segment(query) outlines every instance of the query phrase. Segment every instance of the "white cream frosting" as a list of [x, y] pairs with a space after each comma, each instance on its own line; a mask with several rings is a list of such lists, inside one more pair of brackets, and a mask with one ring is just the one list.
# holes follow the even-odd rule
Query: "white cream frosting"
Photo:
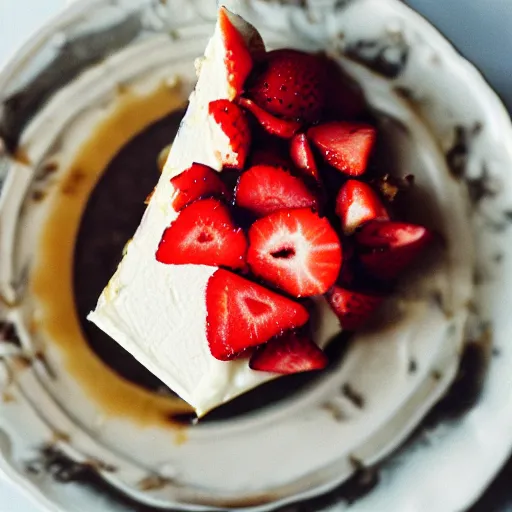
[[[277, 376], [251, 370], [246, 359], [228, 362], [219, 361], [211, 355], [206, 336], [206, 314], [205, 291], [208, 280], [217, 267], [195, 265], [166, 265], [156, 261], [155, 252], [164, 230], [177, 216], [170, 202], [175, 191], [169, 180], [196, 162], [200, 162], [220, 171], [219, 148], [223, 155], [229, 146], [227, 137], [215, 125], [208, 114], [208, 105], [211, 100], [229, 98], [229, 88], [224, 63], [225, 49], [218, 25], [198, 68], [200, 69], [198, 83], [190, 98], [190, 103], [152, 199], [119, 267], [100, 297], [96, 309], [87, 317], [114, 339], [150, 371], [194, 407], [199, 416], [229, 400]], [[340, 330], [337, 318], [323, 305], [321, 318], [330, 318], [332, 322], [322, 322], [316, 341], [322, 345]]]

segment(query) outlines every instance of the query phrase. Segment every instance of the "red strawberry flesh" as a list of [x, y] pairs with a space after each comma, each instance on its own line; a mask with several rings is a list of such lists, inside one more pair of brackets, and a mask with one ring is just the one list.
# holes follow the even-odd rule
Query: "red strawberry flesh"
[[364, 327], [375, 311], [381, 304], [384, 299], [384, 296], [353, 291], [335, 285], [326, 295], [329, 304], [334, 312], [338, 317], [342, 328], [349, 331], [354, 331]]
[[210, 102], [209, 107], [209, 113], [217, 125], [227, 138], [229, 147], [225, 148], [219, 149], [219, 155], [223, 166], [230, 168], [243, 169], [249, 152], [251, 141], [251, 133], [248, 121], [244, 111], [237, 105], [227, 100], [222, 99]]
[[336, 202], [336, 212], [341, 221], [343, 231], [347, 235], [351, 234], [362, 225], [372, 220], [389, 220], [388, 214], [377, 193], [373, 190], [371, 186], [361, 181], [351, 179], [346, 182], [339, 191]]
[[284, 49], [268, 52], [265, 61], [254, 69], [249, 81], [250, 85], [247, 95], [261, 108], [274, 115], [289, 119], [299, 119], [310, 122], [318, 119], [324, 107], [326, 94], [326, 73], [324, 61], [317, 56], [296, 50]]
[[236, 205], [246, 209], [258, 216], [262, 216], [278, 210], [304, 207], [317, 208], [317, 198], [308, 188], [302, 180], [292, 175], [286, 170], [275, 166], [265, 165], [258, 165], [251, 168], [241, 175], [236, 191]]
[[297, 134], [290, 140], [290, 156], [295, 166], [305, 174], [312, 177], [316, 180], [320, 179], [318, 169], [313, 152], [311, 148], [308, 140], [305, 134], [301, 133], [302, 134]]
[[290, 139], [301, 127], [301, 123], [297, 121], [277, 118], [260, 107], [252, 100], [245, 98], [240, 98], [239, 104], [253, 114], [258, 122], [267, 133], [281, 138]]
[[356, 241], [359, 246], [361, 260], [366, 269], [377, 278], [384, 280], [394, 279], [419, 257], [432, 240], [434, 235], [424, 226], [400, 222], [384, 221], [372, 221], [363, 227], [356, 235]]
[[253, 60], [250, 52], [243, 37], [233, 24], [230, 18], [233, 14], [228, 11], [224, 6], [219, 9], [219, 26], [226, 52], [224, 61], [227, 71], [228, 81], [230, 88], [230, 99], [232, 100], [243, 92], [244, 84], [253, 67]]
[[244, 232], [234, 225], [227, 207], [216, 199], [204, 199], [191, 204], [183, 209], [171, 225], [165, 230], [156, 253], [156, 260], [162, 263], [178, 265], [189, 264], [219, 266], [226, 266], [232, 268], [244, 268], [247, 243]]
[[209, 197], [222, 197], [229, 200], [229, 191], [220, 178], [218, 173], [207, 166], [197, 163], [193, 163], [191, 167], [171, 179], [171, 183], [176, 190], [172, 205], [175, 210], [179, 211], [192, 202], [200, 198]]
[[262, 344], [283, 331], [304, 325], [309, 320], [309, 314], [303, 306], [264, 287], [225, 270], [218, 269], [208, 281], [206, 292], [207, 322], [207, 337], [211, 353], [216, 359], [223, 360], [232, 359], [250, 347]]
[[315, 343], [305, 336], [300, 336], [293, 332], [287, 332], [281, 336], [273, 339], [264, 345], [258, 348], [250, 360], [250, 368], [255, 370], [281, 374], [292, 374], [323, 369], [327, 366], [328, 360], [324, 353]]
[[376, 138], [376, 132], [375, 128], [369, 125], [358, 123], [353, 123], [337, 121], [321, 124], [310, 128], [307, 133], [308, 137], [318, 149], [325, 161], [332, 166], [342, 172], [350, 176], [361, 176], [366, 170], [368, 161], [374, 146]]
[[306, 297], [324, 293], [334, 284], [339, 273], [342, 261], [342, 251], [339, 238], [326, 218], [322, 218], [307, 208], [278, 211], [256, 221], [249, 230], [249, 239], [248, 262], [254, 274], [295, 297]]

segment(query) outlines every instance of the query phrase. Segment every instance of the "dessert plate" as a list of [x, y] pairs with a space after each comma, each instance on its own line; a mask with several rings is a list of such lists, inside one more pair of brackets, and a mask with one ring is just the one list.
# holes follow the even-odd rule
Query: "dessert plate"
[[[135, 501], [156, 508], [270, 508], [322, 495], [311, 507], [346, 504], [354, 498], [354, 486], [340, 485], [353, 475], [369, 476], [369, 468], [380, 462], [381, 482], [350, 507], [357, 510], [458, 510], [469, 505], [500, 466], [512, 441], [509, 385], [512, 349], [507, 339], [512, 271], [509, 223], [512, 216], [510, 176], [512, 130], [505, 109], [480, 76], [427, 22], [396, 0], [360, 0], [320, 3], [247, 1], [234, 2], [229, 6], [258, 27], [270, 47], [293, 46], [310, 50], [325, 49], [357, 79], [380, 121], [386, 164], [390, 172], [415, 174], [417, 195], [408, 207], [410, 217], [442, 231], [445, 248], [410, 276], [386, 310], [386, 324], [377, 322], [334, 357], [332, 368], [313, 381], [293, 383], [299, 389], [278, 400], [273, 389], [201, 424], [183, 426], [188, 407], [166, 392], [156, 393], [119, 377], [93, 350], [81, 330], [73, 293], [79, 293], [73, 259], [89, 248], [74, 244], [88, 199], [109, 161], [128, 139], [157, 119], [181, 107], [195, 80], [192, 60], [201, 54], [214, 24], [216, 2], [169, 2], [162, 4], [127, 0], [116, 2], [87, 2], [74, 5], [40, 33], [6, 69], [0, 79], [3, 98], [0, 133], [13, 155], [4, 157], [5, 176], [0, 207], [0, 289], [2, 297], [2, 360], [1, 467], [10, 478], [40, 497], [50, 510], [94, 509], [131, 510]], [[456, 423], [440, 418], [395, 452], [455, 380], [461, 362], [483, 362], [465, 373], [478, 379], [477, 370], [492, 358], [480, 401]], [[98, 133], [109, 139], [108, 151], [98, 146]], [[441, 475], [452, 485], [436, 493]], [[65, 66], [72, 54], [81, 66]], [[62, 479], [80, 482], [63, 486]], [[455, 384], [448, 397], [461, 390]]]

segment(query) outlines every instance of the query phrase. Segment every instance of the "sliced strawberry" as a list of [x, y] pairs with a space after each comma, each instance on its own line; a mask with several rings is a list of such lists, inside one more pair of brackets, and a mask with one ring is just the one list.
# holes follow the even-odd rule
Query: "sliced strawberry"
[[179, 265], [184, 264], [190, 264], [218, 266], [225, 266], [233, 268], [243, 268], [245, 264], [245, 258], [247, 247], [246, 238], [242, 230], [233, 224], [228, 208], [217, 199], [204, 199], [191, 204], [182, 210], [174, 222], [165, 230], [156, 253], [156, 260], [162, 263]]
[[209, 113], [214, 121], [214, 126], [217, 126], [227, 138], [227, 146], [218, 150], [222, 165], [230, 168], [243, 169], [249, 150], [251, 142], [251, 133], [248, 121], [244, 111], [237, 105], [225, 99], [210, 101], [209, 108]]
[[248, 262], [254, 274], [290, 294], [296, 297], [305, 297], [325, 293], [334, 283], [339, 273], [342, 261], [342, 249], [337, 235], [326, 218], [322, 218], [307, 208], [278, 211], [256, 221], [249, 230], [249, 239]]
[[247, 209], [259, 217], [278, 210], [307, 207], [312, 208], [317, 208], [317, 198], [300, 179], [292, 175], [286, 170], [278, 167], [267, 165], [258, 165], [249, 169], [241, 175], [236, 191], [236, 204], [240, 207]]
[[304, 325], [309, 320], [309, 314], [303, 306], [264, 287], [225, 270], [217, 270], [208, 281], [206, 292], [207, 324], [207, 338], [212, 355], [216, 358], [222, 360], [228, 360], [235, 357], [247, 348], [264, 343], [283, 331]]
[[268, 52], [265, 60], [259, 67], [255, 68], [250, 80], [248, 95], [259, 106], [269, 113], [289, 119], [300, 119], [306, 121], [313, 121], [319, 118], [325, 104], [327, 75], [324, 61], [317, 56], [296, 50], [284, 49]]
[[291, 139], [290, 146], [290, 157], [297, 168], [307, 175], [312, 177], [317, 181], [319, 178], [319, 174], [314, 155], [308, 140], [305, 134], [301, 133], [302, 134], [297, 134]]
[[364, 226], [356, 235], [356, 240], [359, 246], [361, 262], [371, 274], [380, 279], [386, 280], [395, 278], [420, 255], [433, 238], [432, 234], [426, 227], [407, 223], [387, 221], [372, 221]]
[[217, 197], [223, 197], [229, 200], [229, 191], [220, 178], [218, 173], [207, 166], [197, 163], [193, 163], [191, 167], [171, 179], [171, 183], [174, 187], [176, 191], [172, 204], [173, 208], [177, 211], [179, 211], [192, 202], [202, 197], [216, 196]]
[[305, 336], [300, 336], [293, 332], [286, 332], [281, 336], [272, 340], [258, 348], [251, 358], [249, 365], [251, 369], [255, 370], [281, 374], [292, 374], [316, 370], [320, 370], [326, 367], [328, 362], [326, 355], [323, 352], [315, 343]]
[[301, 123], [297, 121], [277, 118], [260, 107], [252, 100], [245, 98], [239, 98], [239, 104], [253, 114], [258, 122], [267, 133], [278, 137], [287, 139], [292, 137], [301, 127]]
[[364, 224], [372, 220], [389, 220], [388, 214], [385, 208], [377, 194], [368, 184], [352, 179], [347, 181], [339, 191], [336, 201], [336, 213], [340, 218], [343, 230], [346, 235], [352, 234], [358, 228]]
[[232, 100], [243, 92], [244, 84], [253, 67], [253, 62], [251, 54], [242, 35], [235, 26], [232, 19], [236, 16], [224, 7], [220, 7], [218, 15], [218, 21], [221, 34], [226, 51], [224, 61], [227, 71], [228, 81], [230, 88], [230, 99]]
[[326, 295], [328, 302], [332, 309], [339, 318], [341, 327], [346, 330], [352, 331], [362, 328], [382, 302], [385, 296], [352, 291], [335, 285]]
[[360, 176], [365, 172], [367, 164], [376, 140], [376, 132], [375, 128], [366, 124], [335, 121], [322, 124], [310, 128], [307, 133], [308, 137], [319, 150], [326, 162], [340, 171], [351, 176]]

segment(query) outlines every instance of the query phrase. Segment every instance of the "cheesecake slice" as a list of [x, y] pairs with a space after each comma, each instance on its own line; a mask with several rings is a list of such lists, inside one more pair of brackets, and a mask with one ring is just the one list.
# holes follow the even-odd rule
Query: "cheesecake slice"
[[379, 190], [362, 180], [374, 148], [376, 128], [359, 119], [361, 99], [342, 82], [326, 57], [290, 50], [266, 51], [259, 33], [242, 19], [221, 6], [215, 31], [199, 64], [199, 78], [161, 176], [141, 222], [119, 266], [89, 318], [195, 409], [198, 416], [269, 380], [290, 373], [322, 370], [329, 363], [321, 348], [342, 329], [358, 330], [380, 305], [391, 283], [422, 251], [432, 236], [425, 228], [390, 220], [390, 207]]

